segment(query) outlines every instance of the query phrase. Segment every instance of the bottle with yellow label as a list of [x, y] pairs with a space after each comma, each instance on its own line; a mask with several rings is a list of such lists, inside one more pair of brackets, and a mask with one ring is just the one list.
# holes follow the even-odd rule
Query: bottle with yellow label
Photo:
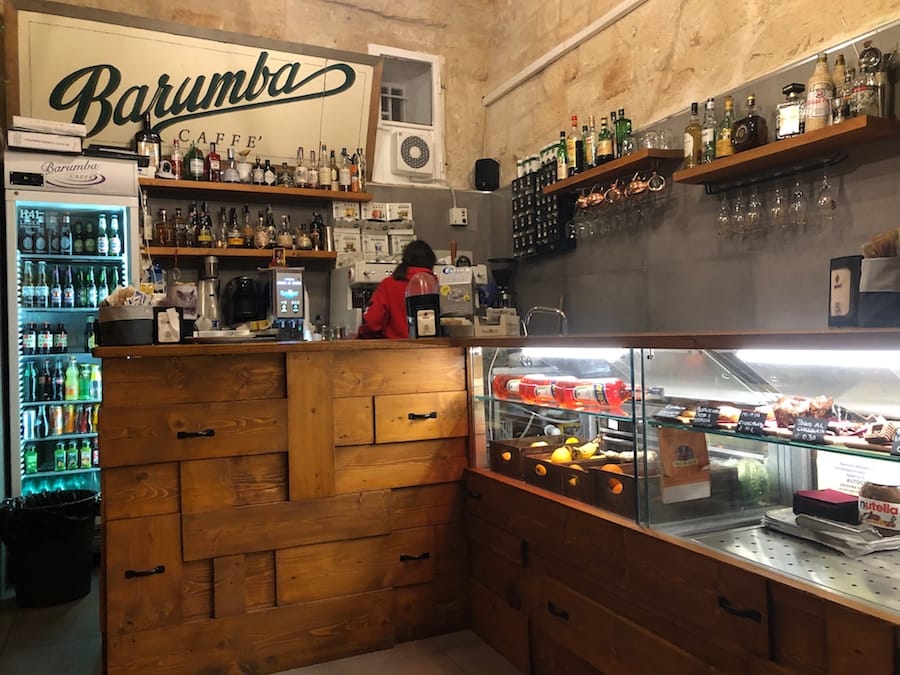
[[725, 96], [724, 107], [724, 117], [719, 125], [716, 137], [716, 149], [715, 154], [717, 158], [720, 158], [734, 154], [733, 148], [731, 142], [731, 133], [734, 122], [734, 105], [732, 95]]

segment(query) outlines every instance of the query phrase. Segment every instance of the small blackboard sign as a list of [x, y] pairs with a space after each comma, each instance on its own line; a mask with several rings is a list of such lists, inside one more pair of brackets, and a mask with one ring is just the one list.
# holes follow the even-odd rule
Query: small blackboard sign
[[692, 421], [692, 426], [703, 428], [717, 428], [719, 412], [719, 408], [715, 407], [698, 406], [695, 417]]
[[900, 455], [900, 430], [897, 430], [893, 439], [890, 451], [890, 455]]
[[767, 416], [765, 412], [753, 411], [742, 411], [737, 424], [736, 431], [739, 433], [754, 435], [763, 435], [764, 431], [764, 426]]
[[659, 418], [675, 420], [684, 412], [685, 407], [674, 404], [669, 404], [657, 413], [655, 417]]
[[823, 444], [827, 431], [827, 420], [818, 418], [806, 417], [798, 417], [794, 423], [792, 436], [792, 440], [814, 444]]

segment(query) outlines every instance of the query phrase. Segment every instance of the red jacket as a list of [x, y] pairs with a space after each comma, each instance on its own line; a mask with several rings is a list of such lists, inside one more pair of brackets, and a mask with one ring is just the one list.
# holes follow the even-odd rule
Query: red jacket
[[408, 327], [406, 311], [405, 294], [409, 278], [419, 272], [433, 273], [430, 269], [418, 267], [408, 267], [406, 279], [398, 280], [390, 276], [381, 281], [373, 293], [370, 300], [369, 305], [364, 314], [362, 323], [358, 331], [358, 338], [387, 338], [391, 339], [408, 338]]

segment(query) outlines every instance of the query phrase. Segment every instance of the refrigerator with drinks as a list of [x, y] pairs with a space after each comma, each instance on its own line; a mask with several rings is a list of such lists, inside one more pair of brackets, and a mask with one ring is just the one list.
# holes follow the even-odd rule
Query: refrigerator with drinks
[[97, 420], [102, 394], [101, 361], [90, 354], [96, 340], [99, 303], [118, 286], [133, 283], [139, 253], [137, 164], [132, 160], [17, 152], [5, 152], [4, 156], [6, 239], [5, 243], [8, 398], [5, 404], [9, 440], [8, 447], [9, 486], [13, 496], [57, 489], [100, 489]]

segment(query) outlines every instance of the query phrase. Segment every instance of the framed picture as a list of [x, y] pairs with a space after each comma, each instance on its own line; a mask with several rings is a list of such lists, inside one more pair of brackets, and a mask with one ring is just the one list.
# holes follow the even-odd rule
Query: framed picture
[[278, 267], [286, 267], [287, 265], [286, 249], [282, 248], [275, 248], [273, 251], [273, 266]]
[[863, 256], [858, 255], [835, 258], [830, 261], [828, 327], [858, 326], [860, 272]]

